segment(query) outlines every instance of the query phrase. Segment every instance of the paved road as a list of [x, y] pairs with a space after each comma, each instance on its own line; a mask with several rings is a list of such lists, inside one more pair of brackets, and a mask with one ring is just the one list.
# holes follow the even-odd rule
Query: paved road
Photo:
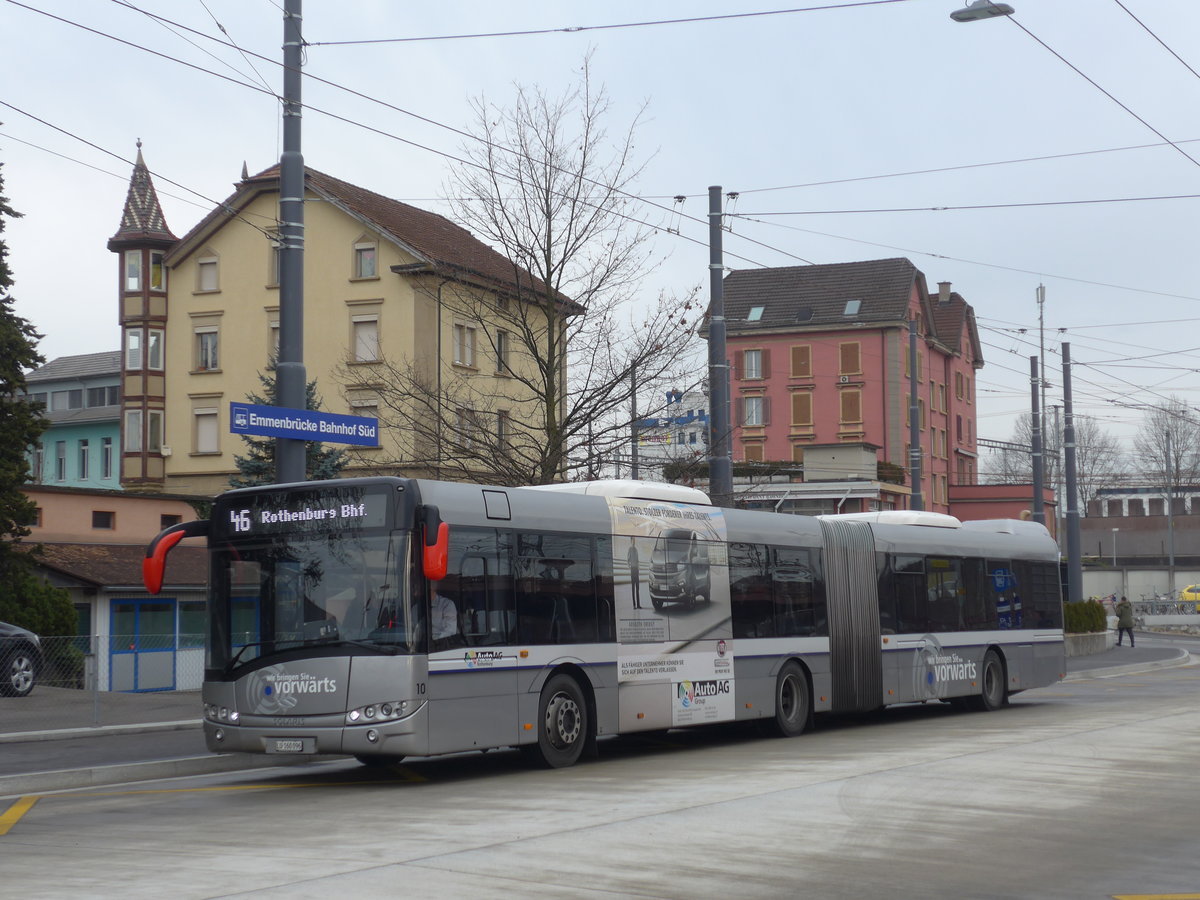
[[825, 719], [815, 732], [793, 740], [765, 739], [739, 727], [670, 733], [665, 738], [606, 742], [601, 759], [566, 770], [530, 770], [515, 752], [472, 754], [407, 764], [389, 773], [342, 761], [29, 797], [0, 843], [5, 894], [22, 897], [216, 898], [443, 897], [619, 898], [1048, 898], [1052, 900], [1186, 894], [1200, 887], [1194, 827], [1200, 796], [1194, 773], [1200, 726], [1200, 665], [1125, 672], [1113, 667], [1016, 697], [1009, 708], [988, 714], [960, 714], [941, 704], [913, 705], [866, 716]]
[[[0, 698], [0, 797], [167, 777], [278, 766], [278, 759], [259, 755], [229, 754], [217, 756], [206, 750], [199, 725], [199, 692], [132, 694], [110, 693], [94, 694], [39, 686], [29, 698]], [[1200, 637], [1144, 635], [1135, 648], [1115, 648], [1097, 655], [1068, 659], [1068, 680], [1120, 674], [1131, 669], [1138, 671], [1183, 663], [1190, 648], [1200, 655]]]

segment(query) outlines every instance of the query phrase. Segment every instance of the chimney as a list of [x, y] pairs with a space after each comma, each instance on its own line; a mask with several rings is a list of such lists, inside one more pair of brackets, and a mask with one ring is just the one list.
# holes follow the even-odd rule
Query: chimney
[[939, 305], [944, 305], [950, 302], [951, 288], [951, 282], [944, 281], [938, 283], [938, 301]]

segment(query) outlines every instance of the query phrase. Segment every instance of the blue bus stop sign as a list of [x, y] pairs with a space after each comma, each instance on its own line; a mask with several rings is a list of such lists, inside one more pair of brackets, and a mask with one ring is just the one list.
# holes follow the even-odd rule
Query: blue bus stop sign
[[379, 427], [377, 418], [345, 415], [280, 407], [230, 402], [230, 431], [234, 434], [295, 439], [299, 440], [372, 446], [379, 445]]

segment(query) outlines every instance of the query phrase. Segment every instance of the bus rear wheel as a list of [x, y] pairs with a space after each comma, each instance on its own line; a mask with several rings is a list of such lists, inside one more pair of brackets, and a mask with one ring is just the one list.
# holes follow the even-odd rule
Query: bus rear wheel
[[811, 698], [806, 677], [800, 666], [794, 662], [787, 662], [778, 675], [775, 696], [774, 732], [784, 737], [793, 737], [802, 734], [808, 726], [811, 715]]
[[996, 650], [987, 650], [982, 663], [980, 693], [967, 699], [969, 707], [976, 711], [994, 711], [1007, 703], [1007, 694], [1004, 667]]
[[549, 679], [542, 691], [539, 703], [538, 741], [536, 745], [536, 759], [548, 768], [558, 768], [571, 766], [579, 759], [588, 736], [588, 707], [581, 688], [575, 679], [565, 674], [558, 674]]

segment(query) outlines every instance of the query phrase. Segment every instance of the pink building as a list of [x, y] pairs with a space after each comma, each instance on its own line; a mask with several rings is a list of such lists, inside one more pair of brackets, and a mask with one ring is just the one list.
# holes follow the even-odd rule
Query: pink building
[[735, 271], [724, 279], [728, 355], [730, 360], [734, 461], [789, 462], [803, 464], [806, 447], [841, 443], [877, 446], [877, 462], [891, 464], [909, 473], [909, 322], [915, 318], [918, 332], [917, 381], [924, 509], [949, 513], [950, 485], [975, 483], [977, 473], [975, 375], [984, 363], [972, 309], [946, 282], [931, 294], [923, 273], [905, 258], [847, 263]]

